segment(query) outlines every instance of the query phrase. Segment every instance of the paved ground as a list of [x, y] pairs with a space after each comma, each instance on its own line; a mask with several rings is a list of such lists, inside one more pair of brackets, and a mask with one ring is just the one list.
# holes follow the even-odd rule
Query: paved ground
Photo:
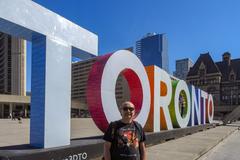
[[[219, 152], [226, 153], [230, 150], [234, 148], [236, 149], [231, 151], [232, 155], [228, 155], [229, 159], [239, 160], [240, 142], [239, 144], [240, 138], [239, 133], [236, 126], [220, 126], [206, 131], [196, 133], [192, 135], [187, 136], [174, 140], [170, 141], [157, 145], [147, 148], [148, 154], [148, 160], [167, 160], [171, 159], [172, 160], [193, 160], [197, 159], [202, 158], [207, 154], [217, 147], [219, 143], [226, 139], [228, 140], [228, 135], [229, 137], [232, 133], [235, 138], [233, 138], [228, 142], [230, 143], [224, 143], [229, 147], [227, 148], [222, 147], [223, 152], [220, 150], [216, 152], [215, 157], [213, 156], [207, 159], [208, 160], [217, 160], [220, 158], [217, 156]], [[233, 147], [232, 142], [237, 138], [239, 138], [237, 142], [236, 140]], [[238, 136], [234, 136], [237, 132]]]
[[[240, 151], [240, 130], [238, 129], [236, 130], [235, 130], [233, 134], [232, 134], [227, 138], [225, 139], [215, 147], [206, 154], [199, 159], [200, 160], [238, 160], [240, 159], [239, 155]], [[240, 126], [240, 122], [239, 123], [238, 121], [237, 126]]]
[[[22, 144], [29, 144], [29, 129], [30, 123], [29, 119], [23, 119], [22, 123], [20, 125], [16, 119], [16, 121], [8, 119], [0, 119], [0, 147], [5, 146], [15, 145]], [[89, 137], [90, 136], [102, 135], [103, 133], [97, 128], [91, 118], [84, 118], [82, 119], [71, 119], [71, 138]]]
[[[240, 126], [240, 122], [230, 126], [221, 126], [201, 132], [190, 135], [174, 140], [169, 141], [158, 145], [152, 146], [147, 148], [147, 154], [148, 160], [176, 160], [192, 160], [196, 159], [203, 160], [220, 160], [224, 159], [237, 160], [240, 158], [238, 157], [240, 150], [240, 133], [237, 126]], [[18, 121], [6, 120], [0, 119], [0, 146], [5, 146], [21, 144], [25, 144], [29, 143], [29, 120], [24, 119], [22, 124], [19, 124]], [[102, 133], [95, 125], [91, 119], [71, 119], [71, 138], [86, 137], [91, 136], [102, 135]]]

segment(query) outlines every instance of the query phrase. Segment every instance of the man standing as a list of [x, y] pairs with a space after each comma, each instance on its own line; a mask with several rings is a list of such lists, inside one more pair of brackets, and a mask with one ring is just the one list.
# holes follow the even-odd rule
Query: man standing
[[141, 125], [133, 120], [135, 116], [135, 106], [130, 102], [128, 101], [123, 103], [120, 109], [122, 119], [114, 122], [111, 122], [107, 130], [104, 135], [103, 139], [105, 140], [104, 147], [104, 156], [105, 160], [146, 160], [146, 155], [145, 142], [144, 144], [145, 138], [145, 134], [143, 130]]

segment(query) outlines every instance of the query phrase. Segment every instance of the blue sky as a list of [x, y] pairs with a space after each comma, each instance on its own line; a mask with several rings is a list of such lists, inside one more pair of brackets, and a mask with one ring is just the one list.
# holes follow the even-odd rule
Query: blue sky
[[[168, 38], [170, 71], [173, 72], [175, 69], [175, 62], [177, 59], [190, 58], [195, 62], [200, 53], [209, 52], [215, 61], [220, 61], [223, 52], [228, 51], [232, 54], [232, 58], [239, 58], [240, 48], [240, 1], [236, 0], [149, 0], [57, 0], [34, 0], [34, 1], [66, 18], [98, 35], [99, 41], [99, 54], [101, 55], [113, 51], [135, 45], [136, 40], [141, 39], [147, 32], [166, 33]], [[28, 67], [27, 82], [27, 90], [30, 90], [30, 67]], [[28, 54], [28, 66], [30, 62], [30, 57]]]

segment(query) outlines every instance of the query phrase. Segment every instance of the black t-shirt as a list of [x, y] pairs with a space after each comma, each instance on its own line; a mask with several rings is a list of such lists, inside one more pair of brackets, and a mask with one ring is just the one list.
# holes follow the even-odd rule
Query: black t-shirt
[[145, 140], [145, 134], [141, 126], [141, 125], [136, 122], [133, 122], [129, 124], [125, 124], [120, 119], [119, 121], [111, 122], [107, 130], [104, 135], [103, 139], [106, 141], [111, 142], [111, 147], [110, 151], [111, 155], [111, 160], [138, 160], [140, 159], [139, 146], [140, 142], [146, 141]]

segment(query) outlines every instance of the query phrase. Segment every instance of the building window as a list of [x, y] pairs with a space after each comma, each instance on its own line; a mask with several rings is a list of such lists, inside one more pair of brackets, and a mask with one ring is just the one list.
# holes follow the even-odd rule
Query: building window
[[206, 68], [204, 64], [202, 63], [201, 62], [199, 69], [199, 75], [200, 77], [204, 77], [206, 73]]
[[235, 78], [234, 74], [231, 74], [230, 76], [230, 80], [233, 81], [235, 80]]
[[205, 75], [205, 69], [200, 69], [199, 71], [199, 75], [200, 77], [204, 77]]

